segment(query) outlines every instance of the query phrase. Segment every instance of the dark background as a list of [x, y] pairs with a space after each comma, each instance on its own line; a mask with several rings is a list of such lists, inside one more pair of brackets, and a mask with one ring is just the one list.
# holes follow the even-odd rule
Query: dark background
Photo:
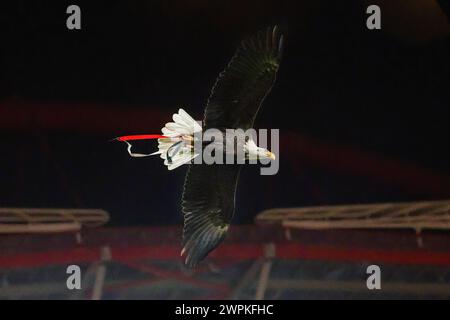
[[[185, 167], [168, 173], [160, 158], [131, 159], [126, 152], [124, 145], [107, 141], [122, 134], [156, 133], [180, 106], [200, 120], [206, 100], [217, 75], [225, 66], [242, 38], [275, 23], [279, 24], [286, 37], [284, 56], [276, 84], [258, 116], [256, 126], [262, 128], [279, 128], [281, 133], [280, 170], [276, 176], [260, 176], [256, 166], [244, 169], [238, 188], [235, 223], [249, 223], [260, 210], [275, 207], [436, 199], [450, 197], [450, 131], [449, 127], [450, 85], [450, 25], [442, 8], [448, 8], [448, 2], [431, 0], [363, 1], [304, 0], [300, 1], [263, 1], [151, 0], [147, 1], [15, 1], [11, 4], [1, 4], [0, 153], [0, 207], [90, 207], [107, 209], [111, 214], [113, 225], [157, 225], [181, 222], [179, 206]], [[74, 3], [81, 7], [82, 30], [66, 29], [66, 7]], [[382, 30], [368, 30], [366, 9], [369, 4], [378, 4], [382, 11]], [[138, 144], [141, 151], [154, 150], [154, 141]]]

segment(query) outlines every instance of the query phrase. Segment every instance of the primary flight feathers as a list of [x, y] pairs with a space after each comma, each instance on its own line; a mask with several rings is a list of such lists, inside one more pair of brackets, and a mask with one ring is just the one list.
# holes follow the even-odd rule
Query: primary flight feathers
[[257, 35], [246, 40], [242, 41], [235, 54], [224, 71], [218, 77], [209, 97], [205, 111], [204, 123], [205, 127], [223, 128], [238, 128], [247, 129], [252, 127], [255, 118], [261, 104], [274, 83], [281, 59], [283, 47], [283, 36], [279, 34], [276, 26], [263, 31], [258, 32]]

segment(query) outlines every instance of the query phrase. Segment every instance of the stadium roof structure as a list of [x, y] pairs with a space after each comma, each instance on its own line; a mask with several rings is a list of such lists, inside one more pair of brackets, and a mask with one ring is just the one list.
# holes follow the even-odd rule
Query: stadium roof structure
[[60, 232], [79, 231], [83, 226], [90, 227], [97, 227], [109, 222], [109, 215], [106, 211], [98, 209], [77, 209], [55, 208], [0, 208], [0, 234], [21, 233], [51, 233]]
[[421, 232], [425, 229], [432, 230], [450, 230], [450, 200], [444, 200], [442, 201], [430, 201], [395, 203], [365, 204], [353, 205], [322, 206], [299, 208], [277, 208], [264, 211], [257, 216], [256, 221], [259, 223], [278, 223], [285, 228], [289, 237], [290, 228], [307, 229], [412, 229], [416, 232], [418, 238], [418, 245], [422, 246]]
[[[363, 229], [309, 229], [287, 228], [281, 223], [257, 225], [233, 226], [227, 239], [195, 270], [185, 269], [180, 258], [180, 245], [181, 227], [118, 228], [112, 227], [87, 228], [80, 231], [81, 238], [77, 240], [73, 233], [0, 235], [0, 299], [21, 299], [25, 298], [44, 299], [231, 299], [320, 299], [335, 298], [339, 299], [362, 298], [376, 299], [405, 298], [450, 298], [450, 235], [447, 231], [422, 230], [422, 246], [418, 245], [416, 233], [409, 230]], [[81, 290], [69, 290], [66, 285], [68, 265], [79, 265], [83, 274]], [[381, 268], [381, 290], [369, 290], [366, 285], [368, 276], [367, 267], [374, 264]]]

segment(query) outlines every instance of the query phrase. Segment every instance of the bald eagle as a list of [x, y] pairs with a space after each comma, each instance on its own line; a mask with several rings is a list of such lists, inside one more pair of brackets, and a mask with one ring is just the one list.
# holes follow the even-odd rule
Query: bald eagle
[[[130, 140], [150, 138], [158, 138], [158, 150], [150, 155], [159, 154], [168, 168], [172, 170], [184, 164], [189, 164], [185, 179], [181, 205], [184, 218], [184, 223], [181, 254], [187, 267], [193, 268], [224, 240], [235, 210], [235, 195], [241, 164], [220, 164], [192, 163], [199, 153], [194, 150], [193, 143], [195, 135], [203, 130], [214, 128], [224, 133], [228, 129], [241, 129], [246, 130], [253, 127], [254, 120], [263, 101], [273, 86], [280, 63], [283, 45], [283, 37], [274, 26], [260, 32], [246, 40], [242, 41], [235, 54], [224, 71], [220, 73], [211, 91], [205, 110], [202, 128], [183, 108], [173, 115], [173, 121], [166, 124], [162, 131], [162, 135], [148, 135], [119, 137], [118, 140], [128, 143], [128, 151], [133, 157], [149, 156], [131, 152]], [[245, 143], [235, 148], [243, 148], [246, 159], [266, 158], [275, 160], [275, 155], [266, 149], [258, 147], [251, 138], [246, 138]], [[237, 151], [226, 149], [224, 140], [222, 149], [224, 153]]]

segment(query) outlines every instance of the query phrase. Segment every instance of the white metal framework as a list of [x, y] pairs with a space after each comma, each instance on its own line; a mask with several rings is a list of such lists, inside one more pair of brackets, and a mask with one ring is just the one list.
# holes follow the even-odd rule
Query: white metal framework
[[95, 227], [105, 224], [109, 219], [109, 215], [106, 211], [98, 209], [77, 209], [51, 208], [0, 208], [0, 234], [11, 233], [46, 233], [61, 232], [76, 231], [80, 230], [82, 226]]
[[424, 229], [429, 229], [450, 230], [450, 200], [437, 201], [373, 204], [347, 205], [328, 206], [297, 208], [277, 208], [264, 211], [257, 216], [256, 221], [264, 223], [279, 223], [283, 226], [289, 228], [312, 229], [362, 229], [375, 228], [398, 229], [411, 228], [419, 232]]

